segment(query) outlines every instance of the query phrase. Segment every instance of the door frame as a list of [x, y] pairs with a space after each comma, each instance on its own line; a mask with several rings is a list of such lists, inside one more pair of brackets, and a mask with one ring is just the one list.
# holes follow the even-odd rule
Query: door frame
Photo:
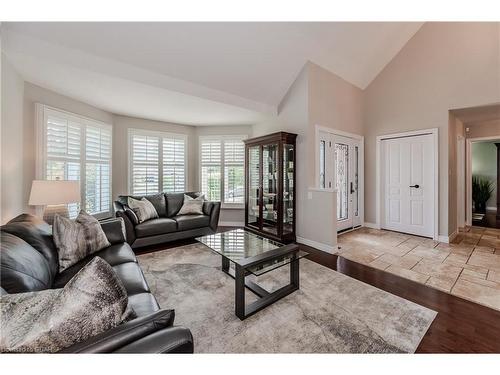
[[466, 162], [466, 167], [465, 165], [466, 173], [466, 192], [465, 190], [466, 198], [466, 213], [465, 224], [468, 226], [472, 226], [472, 153], [471, 155], [472, 147], [472, 143], [479, 141], [490, 141], [499, 140], [500, 136], [489, 136], [487, 137], [465, 138], [466, 148], [465, 154]]
[[434, 228], [433, 239], [437, 241], [439, 238], [439, 155], [438, 128], [430, 128], [427, 129], [381, 135], [376, 137], [376, 225], [377, 229], [381, 228], [382, 219], [381, 214], [381, 203], [383, 200], [382, 181], [380, 177], [381, 167], [381, 141], [389, 139], [411, 137], [425, 135], [432, 135], [434, 154]]
[[[361, 226], [365, 226], [364, 205], [365, 177], [364, 160], [364, 151], [365, 147], [364, 136], [319, 125], [315, 125], [315, 174], [314, 172], [315, 179], [314, 186], [322, 191], [332, 191], [336, 194], [338, 194], [337, 189], [333, 188], [332, 189], [326, 188], [320, 188], [319, 183], [320, 178], [319, 173], [319, 167], [320, 163], [319, 154], [319, 148], [320, 132], [328, 133], [331, 136], [342, 136], [354, 139], [360, 141], [359, 160], [359, 174], [358, 178], [359, 202], [359, 214]], [[337, 223], [336, 214], [334, 211], [335, 223]], [[338, 231], [336, 227], [334, 231]]]

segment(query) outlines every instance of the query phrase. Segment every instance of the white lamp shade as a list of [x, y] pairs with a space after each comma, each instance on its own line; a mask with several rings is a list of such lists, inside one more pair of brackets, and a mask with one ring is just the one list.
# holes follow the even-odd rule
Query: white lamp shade
[[33, 180], [29, 201], [29, 205], [55, 205], [73, 203], [78, 203], [81, 201], [79, 181], [55, 180], [47, 181], [49, 180]]

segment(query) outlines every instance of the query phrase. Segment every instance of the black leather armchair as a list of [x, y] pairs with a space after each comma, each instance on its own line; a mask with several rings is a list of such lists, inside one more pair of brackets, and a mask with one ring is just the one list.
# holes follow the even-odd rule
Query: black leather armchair
[[22, 293], [62, 287], [86, 264], [95, 256], [99, 256], [110, 264], [122, 281], [127, 291], [130, 305], [136, 313], [137, 318], [65, 349], [65, 353], [193, 353], [193, 339], [189, 329], [173, 326], [175, 315], [174, 310], [161, 310], [155, 298], [151, 293], [131, 247], [125, 242], [123, 222], [121, 219], [111, 219], [101, 224], [111, 246], [92, 255], [60, 273], [58, 271], [58, 260], [57, 251], [52, 238], [50, 227], [42, 220], [32, 215], [22, 214], [0, 228], [1, 253], [0, 290], [1, 294], [10, 293]]
[[[177, 215], [183, 204], [184, 194], [194, 197], [199, 193], [193, 192], [187, 192], [185, 193], [160, 194], [141, 196], [132, 196], [122, 195], [114, 202], [114, 206], [116, 217], [122, 218], [124, 222], [126, 231], [126, 239], [133, 249], [137, 248], [184, 239], [196, 237], [215, 233], [217, 229], [221, 206], [220, 202], [209, 201], [205, 201], [203, 207], [203, 215]], [[152, 203], [160, 217], [140, 223], [135, 222], [135, 217], [128, 205], [128, 197], [139, 199], [146, 198]]]

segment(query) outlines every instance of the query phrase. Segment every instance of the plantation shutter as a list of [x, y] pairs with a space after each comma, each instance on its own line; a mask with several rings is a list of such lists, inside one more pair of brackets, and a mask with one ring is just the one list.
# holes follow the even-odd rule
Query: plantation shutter
[[244, 144], [240, 139], [228, 139], [224, 141], [224, 203], [237, 203], [241, 204], [244, 203], [244, 159], [245, 155]]
[[183, 138], [167, 137], [163, 137], [163, 187], [162, 191], [167, 192], [185, 192], [185, 141]]
[[145, 195], [159, 192], [159, 168], [160, 138], [156, 136], [133, 134], [131, 138], [132, 158], [132, 181], [131, 185], [132, 189], [132, 194], [137, 195]]
[[85, 183], [85, 205], [87, 213], [95, 214], [99, 213], [110, 212], [111, 208], [111, 136], [111, 127], [101, 127], [87, 126], [86, 131], [86, 165], [85, 170], [86, 174]]
[[48, 180], [79, 180], [82, 187], [81, 204], [69, 204], [68, 208], [71, 218], [76, 217], [81, 207], [88, 213], [94, 215], [99, 215], [103, 217], [111, 215], [111, 166], [112, 132], [111, 126], [103, 124], [65, 112], [43, 106], [44, 115], [43, 134], [45, 141], [44, 149], [45, 153], [44, 178]]
[[[46, 117], [46, 126], [45, 130], [46, 144], [46, 154], [45, 177], [48, 180], [80, 180], [81, 160], [82, 125], [69, 119], [65, 116], [54, 111], [50, 111]], [[80, 203], [68, 204], [69, 215], [72, 218], [76, 217], [80, 208]]]
[[201, 189], [208, 200], [220, 201], [221, 197], [221, 167], [222, 145], [221, 140], [202, 139], [200, 148], [201, 158]]

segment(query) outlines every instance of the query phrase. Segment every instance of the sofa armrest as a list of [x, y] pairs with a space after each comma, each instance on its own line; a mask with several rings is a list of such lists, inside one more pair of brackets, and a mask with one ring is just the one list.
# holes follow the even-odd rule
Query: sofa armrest
[[122, 219], [124, 223], [125, 229], [126, 240], [131, 246], [133, 242], [134, 242], [136, 238], [135, 233], [135, 227], [134, 225], [124, 210], [116, 210], [115, 213], [116, 217]]
[[211, 201], [205, 201], [203, 207], [203, 213], [210, 216], [209, 227], [215, 232], [217, 229], [218, 225], [221, 206], [221, 202]]
[[123, 219], [119, 218], [113, 218], [109, 219], [101, 220], [100, 224], [108, 240], [112, 244], [124, 243], [126, 239], [125, 234], [125, 227]]
[[173, 324], [175, 318], [175, 314], [174, 310], [160, 310], [154, 313], [134, 319], [88, 339], [82, 342], [77, 343], [61, 351], [61, 353], [109, 353], [114, 352], [121, 348], [150, 335], [156, 332], [168, 330]]
[[166, 328], [151, 334], [133, 342], [115, 351], [115, 353], [185, 353], [193, 353], [194, 351], [193, 337], [189, 329], [182, 327], [173, 326], [175, 327]]

